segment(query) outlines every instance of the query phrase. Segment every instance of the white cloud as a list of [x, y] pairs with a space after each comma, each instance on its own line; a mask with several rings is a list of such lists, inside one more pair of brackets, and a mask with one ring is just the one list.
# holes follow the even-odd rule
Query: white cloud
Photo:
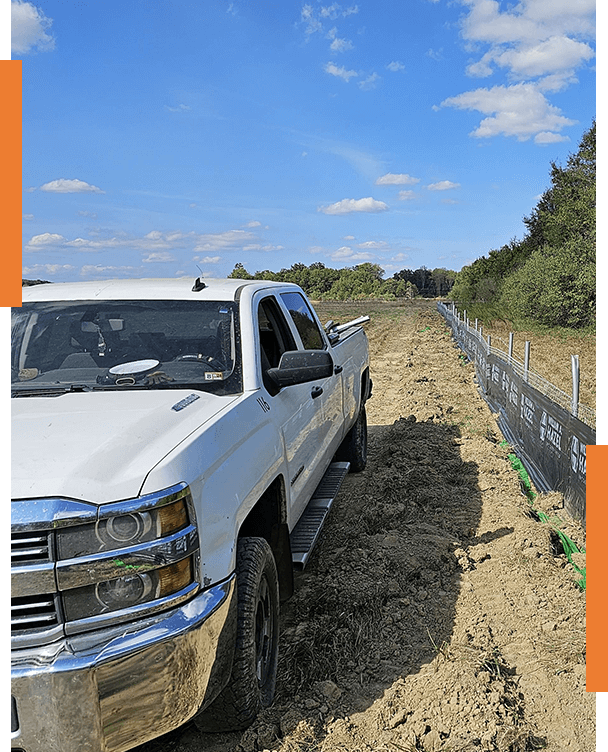
[[398, 194], [398, 199], [401, 200], [411, 200], [415, 199], [417, 194], [416, 195], [415, 191], [409, 190], [401, 190]]
[[451, 205], [461, 203], [456, 200], [449, 198], [445, 198], [441, 200], [441, 203]]
[[79, 276], [93, 278], [108, 278], [116, 275], [120, 277], [124, 275], [133, 276], [140, 274], [141, 270], [137, 267], [129, 266], [105, 266], [99, 264], [95, 265], [82, 265]]
[[25, 220], [32, 220], [34, 219], [34, 215], [32, 214], [22, 214], [22, 219]]
[[483, 138], [497, 135], [514, 136], [522, 141], [536, 135], [535, 143], [547, 143], [545, 133], [559, 131], [575, 122], [563, 116], [558, 108], [551, 106], [542, 92], [558, 92], [577, 82], [575, 71], [590, 62], [594, 54], [596, 0], [522, 0], [517, 3], [502, 3], [498, 0], [459, 0], [467, 9], [461, 20], [461, 34], [471, 52], [479, 57], [471, 61], [466, 70], [469, 76], [490, 77], [498, 69], [505, 70], [510, 81], [518, 83], [514, 86], [496, 86], [489, 90], [477, 90], [444, 100], [448, 105], [495, 115], [484, 120], [470, 135]]
[[253, 233], [242, 230], [230, 230], [222, 233], [212, 234], [203, 234], [198, 237], [198, 241], [193, 250], [195, 252], [211, 252], [221, 250], [237, 250], [243, 247], [244, 244], [249, 243], [256, 238]]
[[[36, 251], [43, 247], [52, 245], [67, 249], [85, 252], [103, 251], [117, 248], [147, 252], [150, 254], [146, 262], [172, 260], [162, 253], [174, 250], [189, 250], [195, 253], [199, 252], [208, 253], [221, 250], [240, 250], [245, 245], [257, 240], [255, 233], [239, 230], [231, 230], [221, 233], [202, 234], [191, 232], [185, 233], [180, 231], [164, 232], [153, 230], [142, 237], [134, 237], [119, 233], [112, 237], [98, 238], [85, 238], [79, 237], [69, 240], [60, 234], [46, 233], [33, 237], [25, 247], [25, 251]], [[262, 250], [282, 248], [279, 246], [263, 246]]]
[[453, 189], [461, 187], [459, 183], [455, 183], [448, 180], [444, 180], [436, 183], [429, 184], [427, 187], [428, 190], [435, 191], [441, 191]]
[[89, 217], [93, 219], [96, 219], [98, 215], [94, 212], [92, 212], [85, 210], [79, 210], [77, 213], [78, 216], [87, 217]]
[[159, 263], [174, 262], [176, 259], [168, 252], [153, 252], [141, 259], [145, 263]]
[[105, 193], [101, 189], [95, 186], [78, 179], [67, 179], [63, 178], [61, 179], [51, 181], [40, 186], [40, 190], [47, 192], [64, 193], [77, 193], [86, 192]]
[[329, 256], [335, 261], [366, 261], [371, 260], [375, 257], [369, 253], [354, 252], [348, 245], [340, 248]]
[[405, 65], [402, 63], [398, 61], [393, 61], [387, 65], [386, 68], [392, 72], [396, 72], [405, 70]]
[[344, 199], [336, 203], [323, 207], [319, 207], [317, 211], [331, 215], [339, 215], [357, 212], [376, 213], [385, 211], [389, 208], [387, 204], [381, 201], [378, 201], [370, 197], [358, 199]]
[[375, 182], [376, 185], [413, 185], [419, 183], [420, 179], [411, 176], [407, 174], [398, 174], [388, 173], [378, 178]]
[[172, 107], [165, 105], [165, 109], [170, 112], [179, 113], [181, 113], [186, 112], [191, 110], [191, 107], [187, 105], [183, 104], [180, 104], [176, 107]]
[[322, 6], [317, 14], [314, 7], [310, 4], [305, 4], [302, 8], [300, 18], [301, 22], [306, 25], [305, 32], [309, 36], [318, 32], [324, 32], [323, 22], [326, 20], [335, 20], [339, 18], [344, 18], [357, 13], [359, 9], [357, 5], [344, 8], [336, 2], [329, 6]]
[[333, 52], [344, 52], [353, 49], [353, 45], [351, 41], [343, 38], [334, 38], [330, 46], [330, 50]]
[[568, 141], [570, 140], [567, 136], [563, 136], [550, 132], [541, 132], [535, 135], [534, 141], [536, 144], [543, 145]]
[[358, 82], [358, 85], [361, 90], [367, 91], [376, 88], [376, 82], [382, 79], [378, 74], [374, 72], [362, 81]]
[[367, 241], [357, 245], [358, 248], [371, 249], [384, 249], [388, 248], [388, 244], [384, 241]]
[[594, 35], [595, 0], [524, 0], [516, 5], [507, 6], [508, 10], [501, 12], [500, 3], [495, 0], [464, 0], [464, 4], [470, 9], [469, 14], [461, 20], [462, 36], [467, 40], [497, 44], [519, 43], [523, 42], [534, 43], [557, 35], [590, 36]]
[[474, 49], [480, 49], [479, 45], [488, 44], [489, 48], [478, 61], [471, 62], [466, 71], [469, 75], [487, 77], [493, 72], [492, 64], [506, 68], [512, 78], [524, 80], [557, 73], [570, 73], [595, 56], [594, 50], [583, 39], [593, 41], [595, 34], [595, 0], [525, 0], [502, 11], [500, 3], [495, 0], [462, 0], [469, 10], [468, 14], [461, 19], [461, 32], [464, 39], [477, 45]]
[[468, 66], [467, 71], [468, 75], [480, 77], [487, 77], [493, 73], [492, 62], [501, 67], [508, 69], [512, 77], [523, 79], [529, 79], [558, 73], [570, 77], [574, 69], [595, 56], [593, 49], [586, 43], [573, 40], [565, 36], [557, 36], [535, 44], [523, 44], [506, 49], [502, 47], [494, 48], [484, 55], [479, 61]]
[[357, 14], [359, 9], [357, 5], [344, 8], [338, 3], [331, 4], [333, 5], [321, 7], [320, 12], [321, 17], [334, 20], [340, 16], [345, 17], [353, 14]]
[[55, 43], [54, 37], [47, 32], [52, 24], [52, 19], [46, 17], [42, 11], [31, 3], [18, 0], [12, 0], [11, 5], [11, 51], [17, 54], [23, 54], [34, 50], [41, 51], [50, 51], [54, 49]]
[[310, 35], [322, 31], [323, 27], [322, 23], [315, 16], [313, 7], [307, 4], [302, 7], [301, 14], [301, 21], [306, 24], [305, 34]]
[[195, 256], [193, 260], [196, 262], [211, 264], [215, 264], [221, 261], [221, 256], [206, 256], [202, 258]]
[[544, 131], [559, 131], [564, 127], [576, 122], [563, 116], [558, 108], [550, 104], [536, 85], [530, 83], [520, 84], [510, 86], [497, 86], [490, 89], [483, 88], [461, 94], [442, 101], [442, 105], [468, 110], [475, 110], [494, 116], [483, 119], [478, 128], [471, 132], [472, 137], [485, 138], [501, 134], [508, 136], [516, 136], [518, 140], [525, 141], [535, 134]]
[[285, 248], [280, 245], [274, 245], [268, 244], [264, 245], [260, 244], [253, 244], [249, 245], [243, 246], [242, 250], [244, 251], [257, 250], [266, 252], [273, 251], [283, 250]]
[[342, 79], [347, 82], [353, 77], [357, 77], [358, 73], [353, 70], [347, 70], [344, 66], [338, 67], [334, 64], [329, 61], [324, 67], [325, 72]]
[[344, 52], [354, 48], [351, 41], [343, 38], [339, 38], [337, 35], [338, 32], [337, 27], [332, 27], [334, 28], [330, 29], [326, 36], [327, 38], [333, 40], [330, 46], [330, 50], [334, 52]]
[[349, 235], [346, 236], [345, 235], [343, 239], [347, 241], [351, 241], [355, 239], [355, 236]]
[[70, 271], [76, 268], [74, 266], [67, 264], [33, 264], [35, 265], [21, 267], [23, 276], [33, 275], [38, 276], [42, 274], [51, 276], [63, 271]]
[[26, 250], [37, 250], [42, 247], [52, 245], [58, 245], [62, 244], [66, 241], [65, 237], [59, 234], [50, 233], [46, 232], [32, 237], [26, 246]]
[[261, 226], [260, 222], [256, 220], [253, 220], [243, 225], [243, 227], [248, 228], [253, 228]]

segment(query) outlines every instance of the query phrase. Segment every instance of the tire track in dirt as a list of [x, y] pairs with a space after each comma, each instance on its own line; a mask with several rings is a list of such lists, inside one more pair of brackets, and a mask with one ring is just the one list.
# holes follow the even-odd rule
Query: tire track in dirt
[[[558, 549], [550, 527], [535, 520], [509, 460], [493, 415], [477, 392], [472, 365], [466, 363], [439, 314], [431, 306], [417, 305], [378, 311], [368, 328], [372, 360], [373, 398], [368, 402], [369, 464], [361, 474], [347, 476], [309, 567], [297, 578], [296, 593], [283, 611], [277, 699], [244, 734], [200, 734], [193, 724], [140, 748], [140, 752], [212, 750], [216, 752], [271, 750], [279, 752], [320, 751], [526, 752], [532, 750], [591, 752], [595, 749], [595, 699], [585, 692], [584, 596], [575, 583], [575, 572]], [[537, 509], [563, 516], [561, 495], [551, 494], [537, 500]], [[581, 547], [585, 532], [571, 520], [564, 529]]]

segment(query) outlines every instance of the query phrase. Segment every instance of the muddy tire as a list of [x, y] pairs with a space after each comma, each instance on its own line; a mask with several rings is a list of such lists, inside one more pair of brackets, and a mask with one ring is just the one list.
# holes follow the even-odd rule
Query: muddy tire
[[360, 472], [365, 468], [367, 460], [367, 422], [365, 406], [366, 405], [362, 404], [356, 422], [349, 431], [336, 453], [335, 458], [338, 461], [346, 461], [350, 462], [350, 472]]
[[210, 732], [242, 730], [251, 725], [259, 711], [272, 703], [275, 691], [278, 656], [279, 606], [279, 591], [277, 571], [273, 554], [268, 543], [262, 538], [252, 537], [239, 539], [237, 553], [237, 590], [238, 604], [236, 645], [230, 681], [211, 706], [196, 717], [196, 724], [200, 730]]

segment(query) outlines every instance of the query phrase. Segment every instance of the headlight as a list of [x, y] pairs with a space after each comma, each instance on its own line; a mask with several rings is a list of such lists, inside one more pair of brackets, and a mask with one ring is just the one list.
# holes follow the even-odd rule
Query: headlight
[[56, 530], [56, 578], [68, 635], [166, 609], [189, 598], [198, 591], [199, 545], [194, 508], [189, 488], [182, 485], [155, 494], [99, 507], [95, 517], [76, 525], [59, 526]]
[[62, 560], [119, 549], [157, 540], [180, 530], [189, 524], [188, 503], [190, 496], [188, 488], [179, 492], [150, 502], [150, 509], [121, 510], [120, 505], [114, 504], [101, 508], [98, 519], [94, 522], [67, 528], [60, 528], [57, 532], [58, 558]]
[[143, 573], [130, 572], [122, 577], [63, 592], [63, 606], [67, 622], [75, 621], [126, 609], [133, 609], [143, 604], [170, 596], [184, 589], [193, 582], [192, 556], [173, 564]]

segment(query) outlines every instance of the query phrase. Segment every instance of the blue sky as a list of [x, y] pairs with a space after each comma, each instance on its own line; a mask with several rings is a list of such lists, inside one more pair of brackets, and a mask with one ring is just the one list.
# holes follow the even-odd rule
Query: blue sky
[[33, 3], [12, 2], [12, 57], [23, 60], [23, 275], [57, 281], [119, 277], [168, 277], [190, 275], [226, 276], [239, 261], [251, 272], [319, 261], [336, 268], [368, 261], [380, 264], [388, 277], [400, 269], [443, 266], [455, 270], [524, 233], [523, 221], [549, 183], [550, 161], [564, 163], [595, 116], [595, 60], [594, 3], [589, 0], [524, 0], [521, 4], [481, 0], [368, 0], [354, 3], [225, 0], [45, 0]]

